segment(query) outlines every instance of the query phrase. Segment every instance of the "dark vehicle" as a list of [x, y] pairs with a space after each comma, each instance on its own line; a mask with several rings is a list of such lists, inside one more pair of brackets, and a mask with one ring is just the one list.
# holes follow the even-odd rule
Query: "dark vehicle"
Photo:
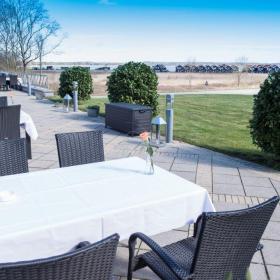
[[162, 64], [158, 64], [154, 66], [153, 65], [153, 70], [156, 72], [169, 72], [166, 67], [167, 66], [165, 66]]
[[110, 69], [112, 68], [108, 67], [104, 66], [106, 67], [99, 67], [94, 70], [98, 71], [102, 71], [106, 72], [112, 70]]
[[178, 65], [177, 67], [176, 65], [176, 71], [177, 73], [181, 73], [186, 72], [185, 66], [184, 68], [182, 65]]

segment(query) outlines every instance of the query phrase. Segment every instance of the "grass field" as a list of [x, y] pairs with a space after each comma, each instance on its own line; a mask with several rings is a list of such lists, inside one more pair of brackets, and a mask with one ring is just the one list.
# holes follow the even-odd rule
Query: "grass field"
[[[175, 97], [174, 118], [174, 133], [175, 139], [228, 154], [276, 168], [280, 170], [280, 159], [261, 151], [252, 143], [249, 126], [249, 121], [251, 117], [253, 101], [253, 96], [231, 95], [184, 95]], [[104, 114], [104, 103], [108, 100], [105, 98], [96, 98], [80, 105], [80, 110], [86, 110], [87, 105], [100, 105], [102, 114]], [[165, 98], [160, 96], [160, 108], [161, 114], [165, 119]]]

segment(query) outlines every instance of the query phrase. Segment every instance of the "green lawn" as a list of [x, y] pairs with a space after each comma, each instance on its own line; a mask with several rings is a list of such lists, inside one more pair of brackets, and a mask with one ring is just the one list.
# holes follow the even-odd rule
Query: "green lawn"
[[[252, 142], [249, 126], [249, 121], [252, 114], [253, 96], [231, 95], [189, 95], [187, 96], [176, 96], [175, 99], [174, 121], [175, 125], [174, 131], [174, 135], [176, 139], [192, 144], [218, 151], [252, 161], [280, 169], [279, 159], [270, 154], [265, 153], [259, 150]], [[165, 108], [164, 100], [161, 100], [161, 113]]]
[[[261, 152], [252, 142], [249, 129], [249, 120], [251, 117], [253, 101], [253, 96], [229, 95], [185, 95], [175, 97], [174, 116], [174, 135], [175, 139], [199, 146], [218, 151], [252, 161], [280, 169], [280, 159], [273, 156], [273, 155]], [[108, 101], [106, 98], [95, 98], [80, 105], [80, 110], [86, 110], [87, 105], [100, 105], [102, 114], [104, 115], [104, 103]], [[160, 96], [160, 108], [161, 114], [165, 119], [165, 98]]]

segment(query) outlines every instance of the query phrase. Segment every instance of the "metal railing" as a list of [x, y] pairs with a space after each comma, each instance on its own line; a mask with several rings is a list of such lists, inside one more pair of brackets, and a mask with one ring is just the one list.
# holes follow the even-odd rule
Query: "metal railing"
[[48, 76], [46, 75], [35, 74], [17, 73], [19, 79], [20, 77], [22, 81], [22, 84], [28, 84], [28, 80], [29, 78], [32, 86], [36, 86], [44, 88], [48, 88]]

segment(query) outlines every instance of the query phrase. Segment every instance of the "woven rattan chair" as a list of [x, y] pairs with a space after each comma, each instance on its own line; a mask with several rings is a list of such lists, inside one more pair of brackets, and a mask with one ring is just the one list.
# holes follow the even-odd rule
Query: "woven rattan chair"
[[115, 234], [99, 242], [93, 244], [87, 245], [89, 243], [85, 242], [80, 246], [80, 244], [72, 251], [63, 255], [58, 256], [45, 259], [15, 263], [4, 264], [0, 264], [0, 280], [111, 280], [112, 278], [113, 263], [115, 259], [119, 236]]
[[104, 161], [103, 131], [97, 130], [95, 131], [80, 132], [70, 133], [56, 134], [57, 147], [58, 151], [59, 161], [60, 167], [66, 167], [71, 166], [91, 163]]
[[0, 108], [0, 140], [7, 139], [15, 139], [20, 138], [20, 112], [21, 106], [19, 105], [12, 105], [14, 106], [9, 106]]
[[[257, 206], [242, 210], [225, 212], [209, 213], [204, 213], [199, 217], [195, 226], [195, 230], [194, 237], [184, 239], [178, 242], [162, 247], [157, 244], [151, 239], [145, 235], [140, 233], [136, 233], [131, 236], [129, 240], [129, 257], [128, 280], [132, 280], [132, 272], [147, 266], [162, 279], [167, 280], [184, 280], [189, 279], [196, 280], [198, 279], [225, 280], [228, 273], [232, 273], [234, 280], [244, 280], [246, 272], [249, 267], [253, 256], [256, 250], [261, 249], [259, 242], [273, 212], [279, 201], [279, 197], [274, 197]], [[151, 251], [135, 257], [134, 250], [137, 238], [138, 238], [148, 245], [152, 249]]]
[[0, 176], [13, 175], [13, 174], [26, 173], [28, 172], [28, 162], [26, 154], [26, 146], [25, 139], [23, 138], [17, 138], [19, 139], [5, 140], [1, 140], [0, 143]]
[[0, 75], [0, 90], [7, 90], [8, 88], [6, 82], [6, 75]]
[[[21, 106], [19, 105], [11, 105], [13, 106], [0, 107], [0, 140], [9, 139], [15, 139], [20, 138], [21, 135], [20, 130], [20, 114]], [[26, 132], [26, 152], [29, 159], [33, 158], [32, 157], [31, 144], [31, 140], [28, 134]]]
[[0, 96], [0, 107], [7, 107], [8, 105], [7, 96]]
[[10, 75], [10, 88], [17, 89], [18, 87], [18, 76], [16, 75]]

